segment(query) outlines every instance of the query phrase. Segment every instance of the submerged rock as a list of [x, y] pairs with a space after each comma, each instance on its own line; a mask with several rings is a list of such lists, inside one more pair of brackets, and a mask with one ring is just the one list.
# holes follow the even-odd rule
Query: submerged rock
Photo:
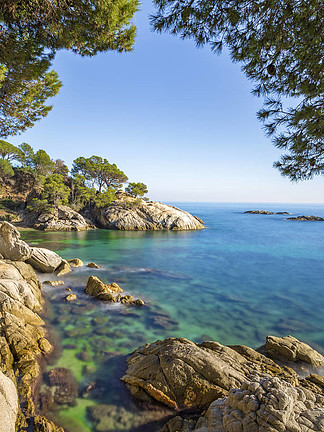
[[34, 425], [33, 426], [33, 432], [64, 432], [64, 428], [56, 426], [53, 422], [49, 420], [44, 417], [37, 415], [36, 415], [33, 420]]
[[324, 218], [316, 216], [299, 216], [295, 217], [287, 218], [286, 220], [306, 221], [324, 221]]
[[125, 193], [122, 192], [118, 194], [118, 199], [114, 201], [107, 207], [103, 209], [94, 209], [92, 216], [98, 225], [106, 229], [129, 230], [190, 230], [203, 229], [204, 227], [200, 220], [189, 213], [178, 208], [157, 202], [146, 201], [142, 199], [136, 199]]
[[59, 205], [53, 209], [48, 213], [40, 213], [25, 211], [22, 216], [23, 222], [26, 226], [47, 231], [81, 231], [90, 229], [91, 227], [90, 223], [84, 217], [74, 210], [67, 206], [63, 205]]
[[210, 405], [206, 413], [197, 420], [183, 419], [178, 416], [168, 422], [161, 432], [266, 432], [284, 431], [312, 432], [324, 430], [324, 417], [323, 396], [311, 392], [301, 387], [294, 387], [290, 384], [275, 377], [267, 377], [246, 381], [237, 389], [231, 390], [228, 397], [214, 401]]
[[75, 405], [78, 394], [78, 384], [73, 374], [69, 369], [63, 368], [56, 368], [49, 371], [48, 374], [49, 385], [51, 386], [53, 395], [53, 400], [55, 404], [62, 404]]

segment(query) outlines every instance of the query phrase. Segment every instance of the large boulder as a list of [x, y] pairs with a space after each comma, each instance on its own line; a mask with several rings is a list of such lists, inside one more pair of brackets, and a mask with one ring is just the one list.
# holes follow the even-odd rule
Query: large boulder
[[184, 338], [170, 338], [143, 346], [134, 352], [127, 361], [128, 369], [122, 379], [125, 383], [134, 397], [148, 401], [153, 399], [158, 402], [173, 408], [191, 408], [206, 409], [213, 400], [226, 396], [231, 389], [240, 387], [245, 380], [261, 374], [278, 375], [294, 383], [298, 382], [297, 375], [293, 370], [286, 370], [277, 365], [274, 361], [255, 351], [245, 346], [224, 346], [216, 342], [204, 342], [200, 344], [196, 344]]
[[15, 432], [15, 427], [18, 411], [18, 397], [16, 388], [14, 384], [11, 379], [4, 375], [0, 369], [0, 419], [1, 417], [0, 426], [0, 432]]
[[128, 230], [195, 230], [204, 228], [202, 221], [189, 213], [178, 208], [157, 202], [146, 201], [141, 199], [136, 199], [124, 193], [119, 193], [118, 198], [107, 207], [102, 209], [94, 209], [91, 216], [99, 226], [107, 229]]
[[0, 254], [3, 258], [12, 260], [17, 261], [24, 261], [28, 259], [31, 255], [31, 249], [28, 244], [21, 240], [19, 231], [11, 224], [7, 222], [2, 222], [0, 226]]
[[267, 377], [243, 383], [240, 388], [231, 390], [228, 397], [212, 402], [206, 413], [197, 420], [191, 419], [183, 419], [178, 416], [169, 421], [161, 432], [291, 432], [313, 432], [324, 431], [324, 397], [300, 387], [296, 388], [286, 382], [275, 377]]
[[59, 267], [62, 262], [62, 258], [54, 252], [44, 248], [31, 247], [31, 255], [27, 262], [34, 268], [39, 271], [45, 273], [51, 273], [55, 271]]
[[27, 211], [23, 214], [23, 221], [26, 226], [47, 231], [79, 231], [88, 230], [90, 227], [89, 222], [80, 214], [74, 210], [67, 206], [63, 205], [59, 205], [53, 209], [48, 213], [38, 213]]
[[262, 348], [265, 348], [266, 355], [270, 357], [275, 360], [283, 361], [287, 360], [291, 362], [300, 362], [307, 363], [311, 365], [316, 368], [324, 368], [324, 358], [322, 355], [305, 343], [300, 341], [292, 336], [283, 337], [267, 336], [265, 346]]

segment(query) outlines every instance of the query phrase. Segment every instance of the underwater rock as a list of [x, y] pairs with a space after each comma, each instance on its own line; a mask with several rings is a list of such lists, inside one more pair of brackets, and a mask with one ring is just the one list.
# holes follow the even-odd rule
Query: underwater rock
[[98, 269], [100, 268], [99, 265], [95, 264], [97, 263], [91, 262], [87, 264], [87, 267], [92, 268]]
[[78, 395], [78, 384], [75, 378], [70, 370], [65, 368], [56, 368], [49, 371], [48, 374], [49, 385], [53, 390], [53, 399], [55, 404], [66, 404], [74, 406]]
[[109, 206], [101, 209], [97, 208], [93, 209], [91, 216], [100, 227], [108, 229], [127, 230], [191, 230], [204, 229], [204, 225], [200, 222], [199, 218], [195, 217], [189, 213], [178, 208], [158, 202], [148, 201], [138, 198], [134, 198], [130, 195], [124, 192], [118, 192], [116, 200], [112, 202]]
[[52, 286], [53, 287], [59, 286], [62, 285], [66, 284], [65, 283], [65, 282], [61, 280], [57, 280], [53, 281], [51, 280], [47, 280], [42, 283]]
[[323, 396], [315, 394], [301, 387], [294, 387], [290, 384], [275, 377], [267, 377], [246, 381], [237, 389], [231, 390], [228, 397], [216, 400], [211, 403], [206, 413], [197, 420], [189, 419], [182, 419], [179, 415], [168, 422], [160, 432], [236, 432], [240, 431], [253, 432], [295, 431], [304, 432], [312, 432], [324, 430], [324, 419]]
[[283, 337], [281, 338], [273, 336], [267, 336], [266, 343], [264, 347], [266, 355], [270, 357], [275, 360], [287, 360], [293, 362], [303, 362], [311, 365], [316, 368], [324, 367], [324, 358], [322, 355], [305, 343], [300, 341], [295, 338], [291, 336]]
[[67, 261], [71, 267], [80, 267], [84, 266], [84, 264], [82, 260], [78, 258], [73, 258], [75, 259], [71, 259], [67, 260]]
[[63, 259], [59, 255], [54, 252], [44, 248], [40, 248], [32, 247], [31, 250], [31, 256], [27, 261], [32, 267], [41, 272], [46, 273], [53, 273], [60, 265]]

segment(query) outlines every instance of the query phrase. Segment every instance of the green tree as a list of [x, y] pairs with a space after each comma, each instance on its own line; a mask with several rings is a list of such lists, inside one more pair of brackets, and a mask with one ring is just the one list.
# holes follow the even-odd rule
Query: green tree
[[45, 100], [58, 92], [61, 85], [55, 72], [48, 72], [56, 52], [61, 49], [68, 49], [83, 56], [92, 56], [99, 52], [114, 50], [121, 52], [131, 50], [135, 35], [135, 28], [131, 21], [138, 6], [138, 0], [76, 0], [72, 1], [52, 0], [2, 0], [0, 10], [0, 136], [6, 137], [10, 134], [16, 134], [31, 126], [38, 120], [47, 114], [51, 107], [45, 104]]
[[13, 167], [12, 166], [9, 160], [5, 159], [0, 159], [0, 179], [4, 181], [7, 178], [13, 177], [14, 173]]
[[68, 167], [62, 159], [56, 159], [55, 162], [54, 173], [62, 175], [65, 178], [67, 178], [69, 173], [69, 169]]
[[78, 209], [83, 207], [87, 204], [90, 204], [91, 199], [96, 195], [96, 190], [90, 188], [86, 186], [86, 180], [84, 176], [80, 174], [75, 174], [71, 180], [71, 203], [74, 207]]
[[80, 157], [74, 160], [71, 172], [73, 175], [78, 174], [83, 175], [86, 181], [90, 187], [97, 187], [100, 194], [104, 188], [108, 189], [110, 188], [117, 189], [121, 187], [123, 183], [127, 182], [127, 176], [118, 168], [116, 164], [110, 164], [107, 159], [102, 159], [101, 157], [93, 155], [89, 158]]
[[47, 201], [49, 204], [58, 205], [63, 204], [67, 204], [70, 194], [70, 189], [65, 185], [63, 176], [57, 174], [53, 174], [45, 178], [43, 189], [42, 199]]
[[47, 176], [53, 173], [55, 168], [55, 164], [51, 159], [49, 155], [47, 154], [45, 150], [41, 149], [37, 151], [33, 157], [32, 162], [32, 166], [37, 176]]
[[0, 140], [0, 156], [2, 159], [6, 159], [7, 161], [16, 160], [20, 158], [22, 154], [21, 150], [17, 147], [3, 140]]
[[35, 153], [33, 149], [29, 144], [24, 142], [18, 147], [21, 151], [20, 159], [19, 160], [21, 163], [23, 167], [29, 167], [33, 168], [33, 160], [35, 156]]
[[125, 191], [135, 197], [139, 196], [142, 197], [148, 192], [147, 186], [143, 183], [139, 182], [138, 183], [132, 182], [131, 181], [125, 189]]
[[156, 31], [167, 31], [185, 38], [192, 38], [198, 46], [209, 44], [214, 51], [220, 52], [223, 46], [227, 46], [233, 61], [242, 63], [242, 68], [248, 78], [255, 82], [254, 94], [265, 97], [265, 104], [258, 114], [259, 119], [263, 121], [266, 133], [273, 138], [274, 145], [287, 152], [275, 165], [283, 175], [293, 180], [308, 179], [315, 175], [324, 173], [324, 77], [323, 68], [324, 46], [324, 9], [323, 0], [182, 0], [154, 0], [158, 12], [150, 19]]
[[61, 87], [61, 83], [55, 70], [37, 76], [33, 79], [28, 79], [22, 78], [15, 83], [14, 82], [16, 78], [10, 71], [6, 76], [5, 80], [0, 83], [0, 136], [5, 137], [18, 134], [33, 126], [35, 122], [46, 116], [53, 106], [45, 103], [47, 99], [56, 95]]

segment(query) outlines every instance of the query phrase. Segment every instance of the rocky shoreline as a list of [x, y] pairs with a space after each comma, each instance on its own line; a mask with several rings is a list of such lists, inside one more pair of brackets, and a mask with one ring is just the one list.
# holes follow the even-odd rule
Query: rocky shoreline
[[24, 210], [21, 214], [21, 226], [48, 231], [82, 231], [95, 228], [118, 230], [192, 230], [204, 229], [204, 225], [202, 220], [181, 209], [158, 202], [150, 201], [133, 197], [129, 194], [120, 191], [116, 194], [118, 198], [108, 206], [101, 208], [96, 207], [83, 209], [80, 213], [65, 205], [60, 205], [55, 208], [49, 213], [38, 213], [34, 211]]
[[[168, 416], [173, 415], [160, 432], [230, 432], [319, 431], [324, 430], [324, 357], [309, 346], [290, 336], [281, 338], [268, 335], [265, 345], [256, 350], [242, 345], [226, 346], [214, 341], [207, 341], [197, 344], [183, 338], [170, 338], [143, 346], [130, 355], [127, 361], [127, 370], [122, 379], [133, 398], [156, 410], [167, 410]], [[34, 270], [61, 276], [83, 265], [82, 260], [72, 259], [67, 262], [55, 253], [43, 248], [33, 248], [21, 240], [18, 230], [6, 221], [0, 225], [0, 309], [1, 313], [0, 330], [0, 413], [1, 417], [0, 432], [24, 431], [28, 427], [29, 432], [63, 432], [63, 428], [58, 426], [38, 413], [35, 391], [42, 370], [41, 365], [53, 350], [43, 321], [39, 315], [43, 307], [42, 286]], [[98, 278], [91, 276], [84, 291], [102, 301], [117, 301], [140, 307], [142, 303], [121, 294], [122, 290], [117, 284], [104, 285]], [[68, 369], [52, 369], [48, 375], [57, 395], [67, 397], [66, 390], [62, 383], [68, 382]], [[71, 398], [78, 395], [78, 385], [71, 383]], [[94, 419], [100, 418], [99, 407], [91, 411]], [[49, 281], [54, 286], [64, 285], [64, 281]], [[96, 383], [92, 383], [89, 389], [96, 388]], [[108, 411], [103, 415], [110, 416]]]

